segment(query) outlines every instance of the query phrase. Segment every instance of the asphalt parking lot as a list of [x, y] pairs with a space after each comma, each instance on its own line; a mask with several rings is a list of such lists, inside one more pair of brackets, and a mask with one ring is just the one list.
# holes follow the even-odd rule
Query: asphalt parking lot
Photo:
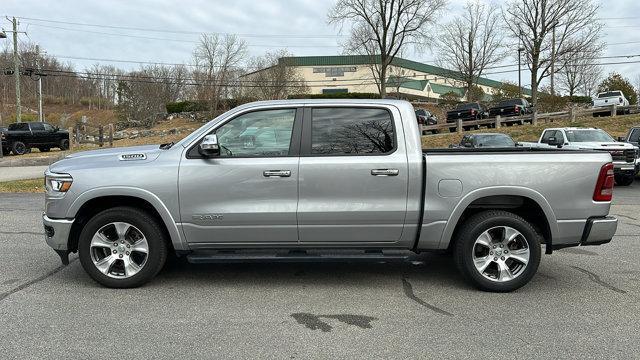
[[75, 256], [69, 266], [61, 267], [58, 257], [44, 243], [40, 214], [43, 207], [42, 194], [0, 194], [0, 357], [5, 358], [257, 358], [358, 358], [373, 357], [396, 358], [636, 358], [640, 352], [640, 180], [631, 187], [616, 189], [612, 212], [622, 221], [613, 242], [604, 246], [563, 249], [543, 258], [538, 274], [528, 286], [509, 294], [482, 293], [471, 288], [462, 281], [449, 258], [437, 255], [425, 255], [422, 262], [381, 264], [243, 264], [208, 265], [171, 264], [150, 284], [139, 289], [115, 290], [100, 287], [85, 274]]

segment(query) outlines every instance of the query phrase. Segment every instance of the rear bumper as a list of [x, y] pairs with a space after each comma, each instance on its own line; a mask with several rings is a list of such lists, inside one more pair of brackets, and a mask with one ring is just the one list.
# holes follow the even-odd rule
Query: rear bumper
[[592, 218], [588, 219], [585, 228], [581, 241], [581, 245], [598, 245], [610, 242], [615, 234], [618, 223], [618, 219], [614, 217], [608, 216], [607, 217], [597, 218]]
[[68, 251], [68, 242], [69, 236], [74, 220], [64, 219], [52, 219], [48, 217], [43, 212], [43, 223], [45, 231], [45, 239], [47, 244], [56, 251]]

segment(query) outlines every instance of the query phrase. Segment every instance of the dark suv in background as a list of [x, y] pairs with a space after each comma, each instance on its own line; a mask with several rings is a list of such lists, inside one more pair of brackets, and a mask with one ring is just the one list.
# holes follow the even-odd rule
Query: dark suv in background
[[3, 154], [7, 154], [11, 152], [15, 155], [21, 155], [29, 152], [33, 148], [37, 148], [42, 152], [48, 152], [52, 148], [58, 148], [66, 151], [69, 147], [69, 133], [50, 124], [42, 122], [22, 122], [10, 124], [6, 130], [1, 132]]

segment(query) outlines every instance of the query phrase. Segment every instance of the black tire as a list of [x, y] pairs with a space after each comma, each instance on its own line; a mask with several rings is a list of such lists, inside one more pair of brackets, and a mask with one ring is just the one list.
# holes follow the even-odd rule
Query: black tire
[[[523, 286], [531, 280], [537, 271], [541, 257], [541, 237], [535, 230], [531, 224], [519, 216], [510, 212], [499, 210], [491, 210], [481, 212], [472, 216], [463, 223], [461, 228], [457, 230], [454, 242], [454, 259], [458, 269], [466, 281], [480, 290], [495, 292], [510, 292]], [[501, 282], [491, 280], [482, 275], [473, 263], [474, 247], [476, 239], [487, 230], [502, 226], [508, 226], [520, 232], [529, 250], [529, 260], [526, 266], [513, 279]]]
[[62, 139], [60, 142], [60, 149], [64, 151], [69, 149], [69, 140], [67, 139]]
[[18, 141], [17, 141], [12, 144], [12, 151], [14, 155], [23, 155], [29, 152], [28, 150], [30, 150], [25, 144], [25, 143]]
[[[106, 287], [115, 288], [131, 288], [140, 286], [150, 281], [163, 267], [166, 261], [168, 248], [167, 241], [161, 226], [154, 218], [145, 212], [135, 208], [127, 207], [116, 207], [102, 211], [89, 220], [81, 232], [78, 245], [79, 258], [83, 267], [92, 279]], [[131, 224], [141, 232], [147, 240], [148, 246], [148, 254], [145, 263], [137, 273], [129, 277], [123, 278], [116, 278], [110, 277], [97, 269], [93, 262], [90, 246], [93, 237], [99, 229], [112, 222], [125, 222]]]
[[615, 175], [614, 178], [616, 185], [621, 186], [630, 186], [635, 180], [635, 176], [633, 175]]
[[38, 148], [40, 152], [49, 152], [50, 150], [50, 148], [48, 147], [40, 147]]

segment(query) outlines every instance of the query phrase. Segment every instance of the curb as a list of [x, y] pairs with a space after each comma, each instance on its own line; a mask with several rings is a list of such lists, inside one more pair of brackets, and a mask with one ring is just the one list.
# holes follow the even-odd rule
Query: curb
[[22, 158], [14, 156], [7, 157], [3, 157], [0, 161], [0, 167], [11, 167], [34, 166], [40, 166], [49, 165], [59, 160], [63, 159], [66, 155], [66, 153], [54, 156], [32, 157]]

